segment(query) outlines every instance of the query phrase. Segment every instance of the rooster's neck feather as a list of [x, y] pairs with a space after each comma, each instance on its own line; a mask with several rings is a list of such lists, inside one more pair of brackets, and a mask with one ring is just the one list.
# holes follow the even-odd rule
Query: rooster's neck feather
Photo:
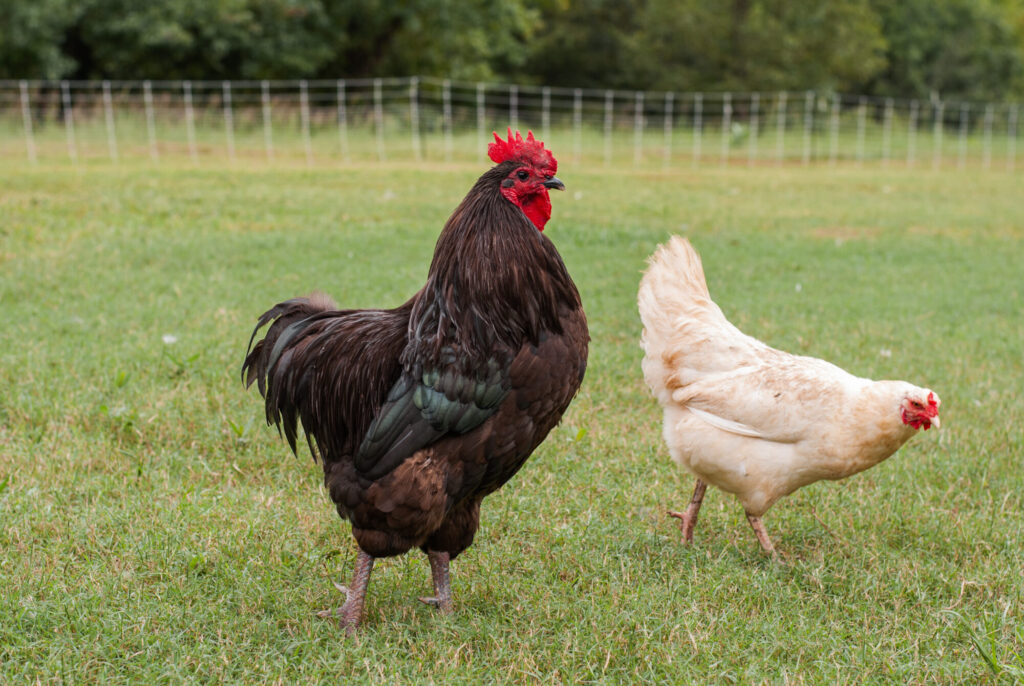
[[426, 285], [415, 304], [410, 323], [410, 347], [403, 362], [439, 363], [456, 349], [460, 364], [468, 371], [495, 353], [496, 347], [513, 353], [525, 342], [537, 343], [543, 332], [561, 333], [560, 317], [564, 312], [580, 308], [580, 297], [554, 245], [527, 218], [523, 212], [500, 194], [500, 182], [516, 167], [513, 161], [492, 168], [480, 178], [448, 221], [437, 242]]

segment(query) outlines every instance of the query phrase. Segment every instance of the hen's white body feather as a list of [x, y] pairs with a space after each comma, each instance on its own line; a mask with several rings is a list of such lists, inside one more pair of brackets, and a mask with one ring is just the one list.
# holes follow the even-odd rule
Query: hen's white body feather
[[737, 496], [751, 516], [760, 516], [779, 498], [820, 479], [843, 479], [891, 456], [916, 430], [901, 421], [900, 408], [906, 398], [930, 392], [902, 381], [873, 381], [855, 376], [823, 360], [781, 352], [741, 332], [727, 320], [708, 292], [700, 259], [688, 241], [676, 236], [654, 253], [640, 287], [638, 302], [644, 329], [641, 343], [646, 355], [642, 364], [647, 384], [664, 409], [664, 437], [674, 460], [703, 480]]

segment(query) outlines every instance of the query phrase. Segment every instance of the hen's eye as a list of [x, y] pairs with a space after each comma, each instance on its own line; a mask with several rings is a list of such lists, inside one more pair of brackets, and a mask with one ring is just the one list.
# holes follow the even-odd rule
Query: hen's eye
[[517, 172], [517, 176], [520, 181], [525, 181], [529, 178], [529, 174], [528, 172], [524, 170], [519, 170], [521, 171]]

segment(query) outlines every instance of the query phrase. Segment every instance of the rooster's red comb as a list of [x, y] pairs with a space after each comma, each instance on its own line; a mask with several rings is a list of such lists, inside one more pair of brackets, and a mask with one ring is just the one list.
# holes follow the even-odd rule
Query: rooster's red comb
[[507, 141], [502, 139], [495, 131], [494, 136], [495, 142], [488, 144], [488, 154], [491, 160], [499, 164], [511, 160], [522, 161], [538, 168], [545, 169], [554, 174], [557, 170], [557, 162], [551, 152], [545, 148], [543, 143], [535, 139], [533, 134], [530, 130], [525, 140], [518, 130], [514, 135], [509, 127]]

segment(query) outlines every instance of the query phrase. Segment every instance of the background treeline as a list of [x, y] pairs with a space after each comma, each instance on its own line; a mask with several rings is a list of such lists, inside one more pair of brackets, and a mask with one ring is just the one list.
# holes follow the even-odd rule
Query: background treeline
[[471, 80], [500, 80], [551, 85], [648, 89], [745, 91], [813, 88], [882, 95], [1003, 100], [1024, 95], [1024, 0], [145, 0], [0, 0], [0, 78], [145, 79], [253, 79], [425, 75]]

